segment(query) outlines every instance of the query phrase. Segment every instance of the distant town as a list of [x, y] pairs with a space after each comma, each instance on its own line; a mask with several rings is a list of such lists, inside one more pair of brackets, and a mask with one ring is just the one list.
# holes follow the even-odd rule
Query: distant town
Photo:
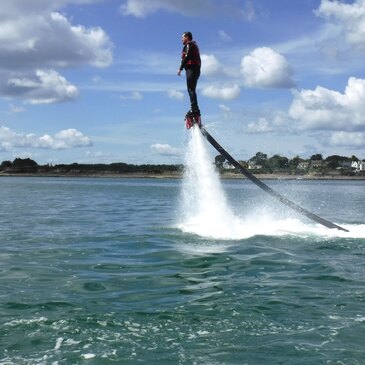
[[[279, 155], [275, 155], [270, 157], [266, 154], [258, 151], [253, 157], [246, 161], [238, 160], [241, 165], [255, 174], [268, 174], [273, 175], [298, 177], [303, 176], [316, 178], [317, 177], [365, 177], [365, 160], [359, 158], [355, 156], [348, 157], [336, 155], [329, 156], [325, 158], [320, 154], [313, 155], [308, 159], [304, 159], [298, 156], [291, 159]], [[29, 158], [17, 158], [13, 161], [3, 161], [0, 166], [0, 175], [23, 175], [50, 176], [130, 176], [157, 177], [179, 177], [184, 170], [184, 166], [180, 164], [145, 164], [137, 165], [124, 163], [96, 164], [83, 164], [79, 163], [65, 164], [52, 164], [40, 165], [35, 161]], [[232, 177], [240, 174], [220, 155], [215, 157], [214, 163], [221, 176]]]
[[[269, 158], [265, 153], [259, 152], [247, 161], [239, 161], [242, 166], [256, 173], [286, 173], [294, 175], [303, 175], [307, 174], [320, 175], [345, 175], [343, 176], [365, 175], [365, 161], [355, 156], [348, 157], [336, 155], [332, 155], [325, 158], [320, 154], [314, 154], [308, 159], [304, 159], [298, 156], [291, 159], [279, 155], [275, 155]], [[215, 163], [217, 167], [225, 169], [233, 168], [220, 156], [215, 157]]]

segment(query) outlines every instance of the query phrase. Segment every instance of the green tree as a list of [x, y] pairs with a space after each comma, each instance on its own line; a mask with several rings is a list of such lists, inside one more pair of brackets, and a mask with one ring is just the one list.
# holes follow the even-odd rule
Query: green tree
[[267, 154], [261, 152], [257, 152], [256, 155], [251, 158], [250, 161], [254, 162], [256, 165], [260, 165], [265, 166], [268, 159], [268, 158]]
[[341, 166], [341, 162], [348, 161], [350, 161], [351, 160], [347, 157], [336, 155], [330, 155], [332, 156], [328, 156], [325, 160], [326, 162], [328, 167], [332, 169], [336, 169], [336, 168]]
[[279, 155], [275, 155], [273, 156], [267, 160], [266, 165], [267, 168], [273, 169], [275, 170], [288, 168], [289, 164], [289, 161], [287, 157], [283, 157]]
[[289, 160], [289, 168], [294, 170], [295, 169], [296, 169], [300, 162], [306, 161], [298, 156], [298, 155], [293, 158]]
[[310, 159], [312, 161], [316, 161], [321, 160], [322, 162], [323, 158], [322, 154], [315, 154], [311, 156]]
[[225, 158], [221, 155], [217, 155], [215, 158], [215, 166], [220, 169], [223, 168], [223, 165], [225, 161]]
[[35, 161], [29, 158], [24, 159], [18, 158], [17, 158], [13, 161], [12, 165], [12, 169], [14, 172], [25, 173], [32, 173], [37, 171], [39, 166], [38, 165]]
[[8, 169], [12, 167], [12, 162], [10, 161], [3, 161], [0, 166], [0, 170], [4, 170]]

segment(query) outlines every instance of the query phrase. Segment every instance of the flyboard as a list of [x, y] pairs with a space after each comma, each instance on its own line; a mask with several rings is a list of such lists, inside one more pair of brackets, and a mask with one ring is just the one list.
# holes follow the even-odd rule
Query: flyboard
[[202, 126], [200, 116], [185, 116], [185, 123], [188, 130], [196, 124], [199, 127], [202, 134], [206, 139], [228, 162], [260, 188], [277, 199], [282, 203], [291, 208], [297, 212], [318, 223], [328, 228], [333, 229], [337, 229], [342, 231], [349, 232], [348, 230], [337, 225], [305, 209], [301, 207], [284, 196], [275, 191], [256, 177], [246, 169], [231, 156], [210, 134], [206, 129]]

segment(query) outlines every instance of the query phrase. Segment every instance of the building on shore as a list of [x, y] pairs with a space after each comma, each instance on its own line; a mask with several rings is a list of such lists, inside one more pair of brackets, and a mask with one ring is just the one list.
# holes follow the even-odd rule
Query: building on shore
[[352, 161], [351, 166], [351, 167], [355, 169], [356, 172], [365, 171], [365, 161]]

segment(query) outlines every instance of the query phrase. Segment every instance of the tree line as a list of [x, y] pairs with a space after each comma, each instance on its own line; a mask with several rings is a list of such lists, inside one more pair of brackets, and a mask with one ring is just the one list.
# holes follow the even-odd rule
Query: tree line
[[62, 174], [66, 175], [101, 174], [116, 174], [139, 173], [158, 175], [158, 174], [179, 172], [183, 170], [183, 165], [153, 164], [145, 164], [139, 165], [123, 163], [97, 164], [81, 164], [77, 163], [65, 164], [53, 164], [40, 165], [35, 161], [29, 158], [17, 158], [13, 161], [3, 161], [0, 166], [0, 172], [14, 174], [20, 173], [39, 174]]
[[[93, 174], [131, 174], [135, 173], [156, 175], [170, 173], [180, 173], [184, 170], [184, 166], [180, 164], [145, 164], [137, 165], [120, 162], [107, 164], [82, 164], [78, 163], [64, 164], [52, 164], [40, 165], [35, 161], [29, 158], [16, 158], [12, 161], [3, 161], [0, 165], [0, 173], [19, 174], [25, 173], [34, 174], [92, 175]], [[360, 159], [354, 155], [350, 157], [335, 155], [329, 156], [325, 158], [320, 154], [314, 154], [308, 159], [304, 159], [298, 156], [290, 159], [286, 157], [277, 154], [270, 157], [266, 154], [258, 151], [253, 157], [246, 161], [240, 159], [239, 163], [244, 167], [252, 170], [256, 173], [278, 173], [304, 174], [313, 171], [317, 173], [330, 173], [335, 171], [339, 174], [348, 175], [354, 174], [354, 169], [350, 167], [352, 162], [365, 161]], [[218, 154], [215, 158], [214, 163], [221, 173], [225, 173], [230, 168], [225, 162], [225, 158]]]

